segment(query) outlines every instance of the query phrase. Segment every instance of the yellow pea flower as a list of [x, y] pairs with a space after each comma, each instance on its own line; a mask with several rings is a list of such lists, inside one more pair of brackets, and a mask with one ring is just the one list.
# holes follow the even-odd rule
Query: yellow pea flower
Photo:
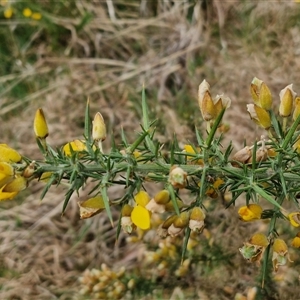
[[134, 201], [135, 199], [136, 204], [141, 206], [144, 207], [149, 203], [150, 199], [150, 197], [148, 193], [142, 190], [140, 191], [134, 196]]
[[27, 8], [23, 9], [23, 16], [27, 17], [31, 17], [32, 13], [32, 10], [30, 8]]
[[0, 188], [7, 184], [13, 180], [14, 172], [14, 168], [8, 163], [4, 162], [0, 162]]
[[256, 233], [250, 238], [248, 242], [244, 242], [244, 243], [243, 247], [239, 249], [239, 250], [245, 259], [251, 262], [255, 262], [259, 264], [262, 258], [262, 256], [266, 248], [269, 244], [269, 242], [267, 238], [264, 234], [260, 233]]
[[238, 214], [240, 215], [240, 219], [247, 222], [250, 221], [256, 220], [261, 218], [262, 211], [263, 211], [261, 206], [256, 204], [250, 204], [247, 206], [243, 206], [239, 208]]
[[0, 162], [5, 162], [10, 163], [14, 162], [15, 163], [20, 162], [22, 158], [20, 154], [15, 150], [11, 148], [5, 144], [0, 144]]
[[33, 14], [32, 12], [31, 18], [35, 20], [40, 20], [42, 18], [42, 14], [38, 12], [34, 12]]
[[150, 221], [151, 213], [144, 207], [140, 205], [138, 205], [134, 207], [132, 211], [131, 216], [132, 223], [136, 225], [139, 228], [143, 230], [148, 230], [150, 227]]
[[[185, 147], [184, 148], [183, 152], [184, 152], [188, 154], [196, 154], [201, 152], [201, 150], [198, 146], [196, 150], [199, 152], [195, 152], [194, 148], [191, 145], [187, 144], [183, 146]], [[196, 160], [195, 161], [194, 156], [190, 155], [187, 155], [187, 161], [193, 163], [197, 164], [202, 165], [204, 164], [203, 159], [200, 159]]]
[[23, 177], [21, 176], [14, 179], [9, 183], [3, 186], [0, 190], [0, 201], [3, 200], [13, 199], [20, 191], [24, 190], [27, 186], [27, 180]]
[[300, 225], [300, 212], [293, 212], [289, 214], [288, 217], [290, 222], [292, 226], [297, 227], [299, 227]]
[[292, 246], [296, 248], [300, 248], [300, 232], [298, 232], [298, 233], [294, 239], [293, 238], [291, 245], [292, 243]]
[[10, 19], [11, 18], [13, 14], [13, 10], [12, 7], [7, 7], [4, 11], [4, 17], [8, 19]]
[[84, 142], [80, 140], [75, 140], [73, 141], [68, 143], [63, 146], [63, 151], [66, 156], [70, 156], [72, 155], [71, 151], [71, 147], [74, 152], [79, 152], [87, 150], [86, 146]]
[[198, 232], [202, 232], [202, 231], [204, 228], [204, 224], [205, 214], [201, 208], [199, 207], [194, 207], [191, 212], [190, 218], [189, 221], [189, 228], [193, 231]]
[[280, 239], [275, 239], [273, 245], [273, 252], [272, 259], [274, 271], [277, 272], [277, 271], [279, 267], [287, 264], [287, 261], [293, 262], [290, 259], [288, 251], [288, 248], [284, 240]]

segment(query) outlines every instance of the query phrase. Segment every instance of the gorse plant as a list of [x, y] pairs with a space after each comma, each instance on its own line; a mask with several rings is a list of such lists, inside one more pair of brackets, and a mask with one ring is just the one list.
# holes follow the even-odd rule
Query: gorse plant
[[[86, 105], [84, 136], [84, 140], [75, 140], [58, 149], [53, 149], [47, 142], [48, 126], [42, 109], [37, 110], [34, 121], [34, 130], [38, 146], [44, 157], [44, 161], [37, 161], [21, 156], [18, 152], [6, 145], [0, 145], [0, 200], [12, 199], [32, 181], [37, 180], [46, 182], [41, 199], [52, 186], [67, 183], [68, 188], [62, 207], [63, 214], [73, 193], [80, 193], [80, 189], [91, 179], [96, 183], [90, 192], [91, 198], [79, 203], [81, 219], [88, 218], [105, 211], [112, 225], [117, 221], [117, 238], [122, 230], [130, 234], [138, 228], [144, 232], [156, 226], [158, 235], [163, 238], [183, 235], [182, 261], [184, 261], [191, 234], [199, 234], [203, 231], [208, 213], [205, 206], [209, 199], [220, 198], [226, 194], [227, 201], [224, 202], [227, 207], [234, 205], [237, 199], [242, 196], [246, 204], [237, 210], [241, 220], [245, 222], [263, 220], [268, 220], [268, 231], [255, 233], [239, 250], [246, 260], [257, 263], [262, 262], [262, 285], [268, 269], [269, 258], [272, 260], [274, 271], [291, 261], [287, 244], [278, 234], [279, 220], [288, 222], [294, 227], [300, 227], [300, 215], [298, 199], [299, 193], [300, 165], [299, 160], [300, 142], [298, 126], [300, 122], [300, 101], [290, 84], [280, 92], [279, 115], [272, 107], [272, 95], [266, 84], [255, 77], [251, 84], [251, 93], [254, 103], [248, 105], [248, 111], [252, 120], [266, 130], [266, 134], [252, 145], [246, 146], [233, 155], [231, 144], [225, 150], [221, 144], [222, 134], [218, 135], [218, 129], [221, 125], [223, 116], [231, 101], [223, 95], [211, 96], [209, 84], [205, 80], [199, 85], [198, 99], [200, 110], [203, 118], [207, 123], [206, 135], [202, 135], [196, 127], [195, 132], [197, 143], [185, 145], [183, 150], [175, 137], [169, 149], [155, 140], [155, 121], [150, 121], [144, 90], [142, 94], [142, 119], [141, 132], [133, 143], [129, 144], [124, 132], [122, 132], [122, 146], [118, 148], [112, 136], [112, 144], [108, 153], [103, 150], [102, 145], [106, 137], [105, 121], [99, 111], [92, 122], [90, 118], [89, 100]], [[164, 186], [162, 190], [150, 196], [143, 185], [147, 181], [160, 183]], [[109, 188], [116, 185], [124, 186], [123, 197], [114, 199], [109, 196]], [[120, 216], [118, 221], [112, 218], [112, 206], [120, 206]], [[300, 231], [291, 242], [292, 247], [300, 248]], [[188, 191], [191, 200], [188, 204], [182, 198], [183, 190]], [[156, 215], [161, 216], [157, 225], [157, 220]]]

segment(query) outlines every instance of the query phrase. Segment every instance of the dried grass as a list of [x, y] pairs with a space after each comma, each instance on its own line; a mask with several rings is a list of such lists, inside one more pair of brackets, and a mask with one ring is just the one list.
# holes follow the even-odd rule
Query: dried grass
[[[54, 49], [47, 47], [47, 42], [39, 39], [40, 33], [32, 36], [27, 46], [28, 51], [35, 51], [38, 58], [37, 62], [29, 68], [22, 66], [18, 68], [16, 74], [5, 74], [0, 77], [0, 82], [4, 88], [1, 92], [1, 141], [21, 149], [22, 154], [35, 158], [37, 153], [31, 125], [35, 108], [42, 106], [46, 114], [50, 127], [49, 143], [60, 147], [65, 141], [82, 137], [83, 114], [86, 98], [91, 97], [92, 112], [101, 111], [117, 138], [122, 127], [131, 134], [139, 128], [136, 103], [128, 99], [139, 99], [143, 83], [150, 95], [150, 106], [164, 117], [163, 121], [165, 132], [161, 132], [160, 139], [168, 139], [175, 130], [182, 143], [194, 138], [187, 120], [180, 120], [176, 111], [178, 104], [174, 94], [184, 88], [191, 97], [196, 98], [198, 84], [205, 78], [212, 84], [212, 93], [223, 92], [233, 98], [233, 104], [226, 117], [231, 127], [225, 143], [232, 139], [236, 149], [240, 148], [244, 140], [251, 141], [260, 136], [246, 114], [245, 104], [249, 101], [249, 84], [254, 76], [261, 78], [269, 85], [275, 96], [286, 84], [295, 83], [295, 90], [300, 90], [299, 57], [300, 50], [299, 28], [295, 25], [288, 26], [297, 15], [299, 7], [287, 2], [269, 4], [265, 2], [248, 1], [244, 3], [214, 1], [204, 11], [199, 2], [193, 6], [189, 1], [157, 1], [157, 7], [151, 6], [152, 2], [142, 0], [139, 5], [133, 1], [131, 10], [119, 10], [117, 5], [125, 2], [78, 1], [75, 6], [82, 15], [89, 11], [95, 18], [78, 33], [75, 28], [80, 23], [80, 19], [46, 15], [52, 22], [68, 30], [69, 36], [64, 53], [59, 53]], [[79, 221], [76, 199], [72, 199], [66, 214], [62, 219], [60, 214], [64, 190], [52, 188], [41, 204], [39, 198], [41, 186], [37, 185], [30, 188], [30, 194], [18, 205], [14, 202], [1, 204], [0, 217], [0, 255], [1, 266], [7, 271], [0, 279], [0, 299], [77, 299], [78, 285], [77, 279], [86, 267], [99, 267], [102, 262], [125, 264], [133, 260], [136, 254], [129, 246], [122, 248], [114, 247], [115, 230], [111, 229], [106, 218], [101, 215], [86, 221]], [[199, 296], [209, 295], [207, 299], [232, 299], [236, 291], [243, 292], [253, 283], [245, 272], [250, 269], [239, 258], [235, 261], [237, 270], [227, 269], [208, 278], [218, 278], [218, 289], [207, 280], [199, 288]], [[229, 249], [238, 248], [241, 244], [241, 235], [246, 238], [250, 235], [249, 227], [241, 226], [238, 231], [235, 220], [225, 224], [229, 227], [225, 232]], [[24, 80], [37, 80], [36, 90], [21, 100], [8, 97], [9, 90]], [[233, 288], [232, 294], [223, 293], [226, 285]], [[39, 79], [47, 80], [47, 86], [39, 86]], [[234, 278], [233, 282], [225, 282], [228, 277]], [[256, 270], [251, 267], [250, 274], [255, 274]], [[288, 292], [283, 284], [281, 292]], [[197, 62], [202, 56], [202, 63]], [[200, 114], [195, 113], [197, 120]]]

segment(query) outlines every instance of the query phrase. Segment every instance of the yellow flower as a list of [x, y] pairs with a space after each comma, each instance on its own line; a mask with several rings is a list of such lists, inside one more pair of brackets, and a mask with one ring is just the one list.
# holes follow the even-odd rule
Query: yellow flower
[[239, 249], [239, 250], [245, 259], [251, 262], [255, 262], [259, 264], [262, 258], [263, 253], [268, 245], [269, 245], [269, 241], [265, 235], [260, 233], [255, 233], [249, 240], [249, 241], [244, 243], [243, 247]]
[[20, 176], [14, 179], [9, 183], [3, 186], [0, 190], [0, 201], [2, 200], [6, 200], [14, 198], [20, 191], [24, 190], [27, 186], [27, 181], [24, 177]]
[[40, 20], [42, 17], [41, 13], [37, 12], [33, 12], [35, 13], [32, 13], [31, 18], [35, 20]]
[[7, 7], [4, 11], [4, 17], [8, 19], [12, 17], [13, 13], [13, 11], [12, 7]]
[[270, 115], [267, 110], [266, 110], [255, 104], [247, 104], [247, 110], [252, 120], [258, 125], [265, 129], [269, 129], [271, 126], [271, 120]]
[[134, 197], [134, 199], [137, 205], [139, 205], [143, 207], [145, 207], [149, 202], [150, 201], [150, 197], [148, 193], [144, 191], [139, 191]]
[[202, 209], [198, 207], [194, 207], [191, 212], [190, 218], [189, 221], [189, 227], [192, 231], [201, 232], [204, 228], [204, 224], [205, 214]]
[[23, 15], [26, 17], [30, 17], [32, 14], [32, 12], [30, 8], [27, 8], [23, 9]]
[[150, 221], [151, 213], [144, 207], [140, 205], [138, 205], [134, 207], [132, 211], [131, 216], [132, 223], [136, 225], [138, 227], [143, 230], [148, 230], [150, 227]]
[[288, 217], [292, 226], [297, 227], [299, 227], [300, 225], [300, 212], [293, 212], [289, 214]]
[[300, 232], [298, 232], [298, 233], [294, 239], [293, 238], [291, 245], [292, 243], [292, 246], [296, 248], [300, 248]]
[[40, 107], [36, 112], [34, 120], [34, 130], [36, 137], [41, 139], [45, 139], [48, 135], [49, 134], [48, 127], [43, 110]]
[[194, 148], [191, 145], [187, 144], [188, 145], [184, 145], [184, 150], [182, 151], [188, 154], [194, 154], [192, 155], [187, 155], [186, 158], [187, 156], [187, 161], [193, 163], [201, 165], [203, 165], [203, 159], [201, 159], [195, 160], [195, 156], [193, 155], [200, 153], [201, 151], [201, 150], [198, 146], [196, 150], [199, 152], [195, 152]]
[[87, 150], [86, 146], [84, 142], [80, 140], [75, 140], [73, 141], [68, 143], [64, 145], [63, 150], [64, 154], [67, 156], [72, 156], [71, 148], [74, 152], [79, 152]]
[[11, 148], [5, 144], [0, 144], [0, 162], [15, 163], [20, 162], [22, 158], [20, 154], [15, 150]]
[[14, 172], [14, 168], [9, 164], [5, 162], [0, 162], [0, 188], [7, 184], [13, 180]]
[[247, 206], [243, 206], [239, 208], [238, 214], [240, 215], [240, 219], [244, 221], [251, 221], [256, 220], [261, 218], [262, 209], [260, 205], [254, 204], [250, 204]]
[[214, 182], [212, 186], [207, 189], [205, 193], [206, 195], [212, 198], [217, 198], [218, 196], [218, 192], [219, 188], [223, 183], [224, 185], [224, 180], [220, 178], [217, 178]]
[[288, 252], [288, 248], [284, 240], [280, 239], [275, 239], [273, 245], [273, 254], [272, 259], [274, 271], [277, 272], [277, 271], [280, 266], [286, 265], [286, 264], [288, 260], [291, 262]]

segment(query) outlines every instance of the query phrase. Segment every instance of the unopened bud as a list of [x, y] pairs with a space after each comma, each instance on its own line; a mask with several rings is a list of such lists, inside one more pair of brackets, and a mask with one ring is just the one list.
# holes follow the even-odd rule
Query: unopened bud
[[49, 134], [48, 127], [43, 110], [40, 107], [36, 112], [34, 120], [34, 130], [36, 137], [41, 139], [45, 139], [48, 135]]
[[103, 117], [100, 112], [97, 112], [94, 118], [93, 123], [92, 132], [92, 136], [93, 140], [98, 141], [104, 141], [106, 138], [106, 128], [105, 123]]
[[280, 97], [280, 101], [279, 112], [280, 116], [285, 117], [287, 117], [291, 115], [293, 107], [293, 103], [296, 96], [296, 94], [293, 90], [293, 85], [291, 84], [287, 86], [282, 90], [281, 90], [279, 95]]

